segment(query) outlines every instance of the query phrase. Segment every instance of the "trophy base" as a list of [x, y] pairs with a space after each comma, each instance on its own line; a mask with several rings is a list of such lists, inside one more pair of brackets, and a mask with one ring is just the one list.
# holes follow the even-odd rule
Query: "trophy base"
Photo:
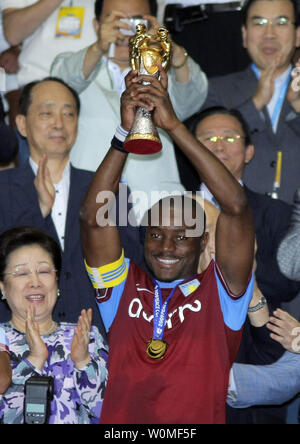
[[155, 137], [151, 134], [147, 135], [148, 134], [135, 134], [133, 135], [129, 135], [126, 139], [124, 145], [124, 149], [128, 152], [134, 154], [147, 155], [156, 154], [162, 150], [162, 146], [161, 142], [159, 138]]

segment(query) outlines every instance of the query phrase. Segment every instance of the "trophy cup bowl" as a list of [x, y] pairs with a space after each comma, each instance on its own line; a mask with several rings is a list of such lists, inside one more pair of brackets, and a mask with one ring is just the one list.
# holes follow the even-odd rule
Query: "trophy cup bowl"
[[[148, 34], [145, 25], [141, 23], [136, 26], [136, 35], [130, 38], [129, 44], [130, 50], [130, 59], [132, 70], [138, 70], [140, 74], [152, 76], [159, 78], [159, 72], [158, 63], [162, 66], [165, 71], [169, 66], [171, 50], [171, 45], [168, 41], [168, 32], [166, 28], [160, 27], [155, 35]], [[125, 140], [124, 147], [126, 151], [130, 153], [148, 155], [160, 152], [162, 148], [162, 144], [156, 127], [152, 118], [152, 113], [142, 107], [138, 107], [133, 125], [128, 135]], [[148, 84], [146, 81], [144, 84]]]

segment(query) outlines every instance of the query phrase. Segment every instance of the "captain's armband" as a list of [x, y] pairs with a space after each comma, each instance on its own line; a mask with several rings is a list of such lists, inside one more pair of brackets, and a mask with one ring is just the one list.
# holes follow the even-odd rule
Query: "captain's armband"
[[115, 287], [121, 283], [126, 279], [128, 271], [128, 267], [124, 255], [124, 250], [122, 250], [122, 254], [120, 258], [116, 261], [98, 268], [89, 267], [85, 260], [85, 266], [90, 279], [94, 288], [97, 289], [103, 289]]

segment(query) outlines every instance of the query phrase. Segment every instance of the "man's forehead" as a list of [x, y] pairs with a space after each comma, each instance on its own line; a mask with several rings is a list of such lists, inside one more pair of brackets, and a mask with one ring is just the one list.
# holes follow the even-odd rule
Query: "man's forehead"
[[[150, 227], [152, 229], [157, 229], [169, 234], [179, 232], [183, 234], [186, 232], [186, 237], [197, 237], [202, 235], [205, 225], [205, 214], [202, 206], [195, 200], [188, 197], [180, 196], [174, 196], [170, 198], [164, 198], [155, 204], [148, 213], [148, 217], [146, 226]], [[194, 234], [190, 234], [193, 230]]]
[[254, 16], [265, 16], [269, 14], [273, 17], [282, 16], [289, 16], [294, 15], [294, 8], [293, 3], [289, 0], [256, 0], [250, 7], [248, 13], [248, 19]]
[[227, 132], [231, 131], [235, 131], [244, 132], [241, 125], [237, 118], [228, 114], [214, 114], [201, 120], [197, 126], [196, 130], [198, 134], [203, 133], [209, 132], [213, 132], [217, 130], [227, 131]]
[[31, 93], [31, 105], [35, 105], [39, 106], [43, 105], [54, 106], [58, 103], [62, 103], [67, 106], [76, 106], [75, 100], [73, 96], [67, 87], [62, 84], [58, 82], [52, 81], [48, 81], [46, 82], [42, 82], [34, 86]]
[[147, 228], [151, 231], [171, 232], [174, 233], [184, 233], [187, 229], [187, 227], [186, 226], [166, 225], [151, 225]]
[[129, 14], [130, 16], [135, 15], [139, 15], [150, 14], [150, 8], [148, 0], [104, 0], [102, 12], [102, 16], [103, 18], [110, 14], [112, 11], [116, 11], [121, 12], [125, 14]]

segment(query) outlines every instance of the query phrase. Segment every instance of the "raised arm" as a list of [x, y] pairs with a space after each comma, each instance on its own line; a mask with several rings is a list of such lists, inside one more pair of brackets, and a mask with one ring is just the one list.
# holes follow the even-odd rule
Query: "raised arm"
[[153, 110], [156, 124], [168, 132], [171, 137], [194, 165], [202, 179], [220, 204], [221, 210], [216, 229], [216, 260], [229, 288], [234, 295], [238, 295], [245, 290], [253, 266], [254, 244], [254, 231], [251, 211], [243, 189], [231, 174], [215, 156], [201, 144], [195, 138], [178, 119], [173, 110], [167, 91], [167, 77], [163, 71], [161, 77], [161, 82], [154, 78], [150, 79], [151, 85], [140, 85], [139, 80], [150, 80], [142, 76], [133, 80], [133, 84], [127, 94], [140, 106], [145, 106], [149, 110]]
[[112, 206], [114, 202], [114, 197], [118, 191], [121, 175], [126, 161], [127, 155], [118, 151], [111, 147], [95, 174], [87, 194], [83, 202], [80, 215], [81, 223], [81, 231], [84, 254], [87, 264], [92, 267], [99, 267], [113, 262], [120, 258], [122, 249], [118, 230], [116, 226], [101, 226], [101, 222], [109, 215], [103, 213], [107, 208]]
[[[122, 173], [127, 158], [127, 154], [111, 147], [95, 174], [89, 189], [83, 201], [80, 214], [82, 239], [84, 254], [87, 264], [91, 267], [99, 267], [117, 261], [121, 256], [122, 248], [118, 230], [116, 226], [102, 226], [101, 223], [108, 213], [104, 214], [105, 210], [114, 203], [116, 195], [118, 191]], [[133, 123], [135, 114], [135, 104], [127, 100], [128, 95], [126, 91], [122, 97], [122, 125], [125, 130], [129, 131]], [[130, 85], [132, 81], [136, 76], [136, 72], [131, 72], [126, 78], [126, 84]]]
[[64, 0], [39, 0], [39, 1], [27, 7], [19, 8], [11, 8], [3, 9], [2, 16], [3, 14], [3, 25], [5, 37], [10, 44], [14, 46], [18, 45], [35, 32], [41, 25], [57, 8]]

